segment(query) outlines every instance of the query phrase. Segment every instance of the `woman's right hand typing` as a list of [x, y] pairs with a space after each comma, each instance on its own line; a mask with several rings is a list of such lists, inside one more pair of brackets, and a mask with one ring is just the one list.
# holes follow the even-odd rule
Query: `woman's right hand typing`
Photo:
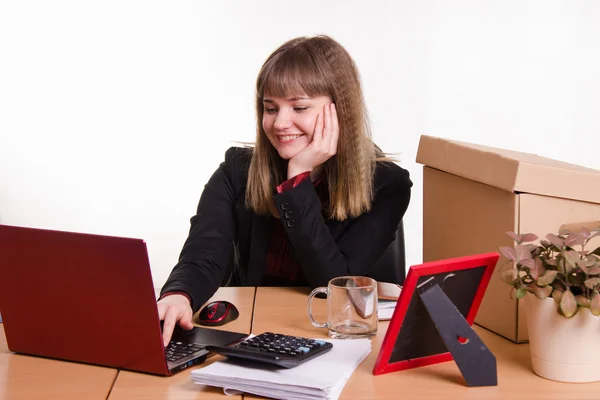
[[164, 297], [157, 302], [157, 306], [159, 315], [159, 319], [163, 321], [163, 338], [164, 346], [167, 347], [170, 342], [175, 325], [177, 322], [185, 330], [190, 330], [194, 327], [192, 320], [193, 312], [189, 301], [187, 297], [180, 294], [172, 294]]

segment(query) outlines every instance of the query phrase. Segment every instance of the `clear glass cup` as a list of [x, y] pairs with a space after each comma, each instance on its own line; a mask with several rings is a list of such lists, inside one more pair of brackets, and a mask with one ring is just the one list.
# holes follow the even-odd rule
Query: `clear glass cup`
[[[328, 328], [330, 337], [340, 339], [361, 338], [370, 337], [376, 334], [378, 325], [377, 306], [377, 282], [372, 278], [357, 276], [345, 276], [331, 279], [326, 287], [320, 287], [313, 290], [308, 297], [307, 310], [310, 321], [315, 327]], [[326, 323], [320, 323], [315, 320], [312, 313], [312, 303], [315, 296], [320, 293], [327, 295], [327, 319]]]

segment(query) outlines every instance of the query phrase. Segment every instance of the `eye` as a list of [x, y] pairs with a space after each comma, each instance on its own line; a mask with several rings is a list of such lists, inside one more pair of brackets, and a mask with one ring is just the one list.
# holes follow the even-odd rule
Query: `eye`
[[304, 106], [300, 106], [302, 107], [294, 107], [294, 111], [298, 112], [302, 112], [308, 109], [310, 107]]
[[273, 107], [264, 107], [264, 112], [266, 112], [268, 114], [273, 114], [277, 112], [277, 109]]

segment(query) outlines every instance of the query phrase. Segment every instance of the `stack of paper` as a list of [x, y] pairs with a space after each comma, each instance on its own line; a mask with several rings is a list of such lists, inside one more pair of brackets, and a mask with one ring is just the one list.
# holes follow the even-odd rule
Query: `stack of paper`
[[390, 320], [392, 317], [398, 300], [400, 296], [402, 290], [402, 286], [395, 284], [383, 282], [378, 282], [377, 286], [378, 290], [378, 319], [381, 321]]
[[378, 319], [381, 321], [389, 320], [392, 318], [395, 308], [397, 304], [397, 300], [386, 300], [378, 299], [378, 306], [377, 310], [378, 314]]
[[191, 371], [192, 378], [195, 383], [225, 388], [225, 394], [235, 394], [242, 392], [278, 399], [302, 400], [321, 399], [337, 399], [342, 391], [345, 384], [355, 369], [367, 356], [371, 350], [371, 341], [367, 339], [340, 340], [328, 339], [333, 345], [332, 350], [292, 369], [283, 369], [263, 364], [230, 360], [218, 361], [204, 368]]

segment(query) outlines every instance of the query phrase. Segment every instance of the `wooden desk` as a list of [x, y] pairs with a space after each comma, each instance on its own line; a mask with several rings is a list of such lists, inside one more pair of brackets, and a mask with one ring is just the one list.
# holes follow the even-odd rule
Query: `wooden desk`
[[[179, 400], [190, 399], [217, 399], [222, 400], [232, 398], [224, 396], [223, 389], [194, 384], [191, 378], [190, 371], [208, 365], [221, 357], [217, 356], [200, 366], [183, 371], [171, 377], [162, 377], [126, 371], [120, 371], [110, 394], [110, 400], [119, 399], [127, 400], [144, 399], [175, 399]], [[252, 319], [254, 308], [255, 287], [227, 287], [220, 288], [210, 301], [225, 300], [232, 302], [238, 309], [240, 313], [238, 319], [222, 327], [215, 328], [246, 333], [251, 333]], [[241, 395], [233, 398], [241, 399]], [[195, 314], [194, 321], [198, 320]]]
[[[383, 322], [373, 343], [373, 349], [370, 355], [356, 370], [344, 388], [341, 399], [447, 399], [481, 400], [504, 399], [551, 400], [566, 399], [588, 400], [600, 398], [600, 383], [582, 384], [569, 384], [550, 381], [536, 376], [531, 369], [528, 344], [517, 345], [480, 327], [474, 328], [496, 356], [498, 364], [498, 387], [467, 388], [455, 363], [451, 362], [378, 376], [373, 376], [371, 372], [388, 324]], [[105, 399], [109, 392], [112, 399], [227, 399], [221, 389], [192, 384], [188, 370], [168, 378], [124, 371], [118, 373], [113, 369], [12, 354], [7, 351], [3, 328], [0, 323], [0, 399]], [[256, 288], [223, 288], [212, 298], [232, 301], [240, 311], [239, 319], [223, 327], [229, 330], [259, 334], [268, 331], [311, 337], [326, 337], [326, 330], [312, 327], [306, 314], [306, 304], [308, 289], [288, 288]], [[325, 320], [325, 300], [315, 299], [313, 310], [318, 320]], [[246, 395], [244, 399], [255, 399], [258, 397]]]
[[[600, 399], [600, 383], [580, 384], [570, 384], [555, 382], [539, 377], [532, 372], [528, 344], [515, 344], [480, 327], [474, 328], [497, 358], [498, 374], [498, 387], [467, 388], [455, 362], [450, 362], [377, 376], [372, 375], [372, 370], [389, 322], [382, 322], [379, 326], [378, 334], [373, 340], [371, 354], [355, 371], [342, 392], [341, 399], [453, 399], [485, 400], [492, 399], [525, 399], [530, 400], [577, 399]], [[306, 313], [308, 289], [261, 287], [257, 289], [252, 333], [257, 334], [267, 331], [310, 337], [326, 337], [327, 333], [325, 329], [313, 328]], [[326, 300], [315, 298], [313, 308], [317, 321], [324, 322]], [[253, 396], [244, 396], [245, 399], [258, 398]]]
[[15, 354], [8, 351], [3, 324], [0, 325], [0, 399], [18, 400], [23, 399], [38, 399], [38, 398], [63, 400], [74, 399], [106, 399], [117, 375], [117, 369], [100, 367]]

